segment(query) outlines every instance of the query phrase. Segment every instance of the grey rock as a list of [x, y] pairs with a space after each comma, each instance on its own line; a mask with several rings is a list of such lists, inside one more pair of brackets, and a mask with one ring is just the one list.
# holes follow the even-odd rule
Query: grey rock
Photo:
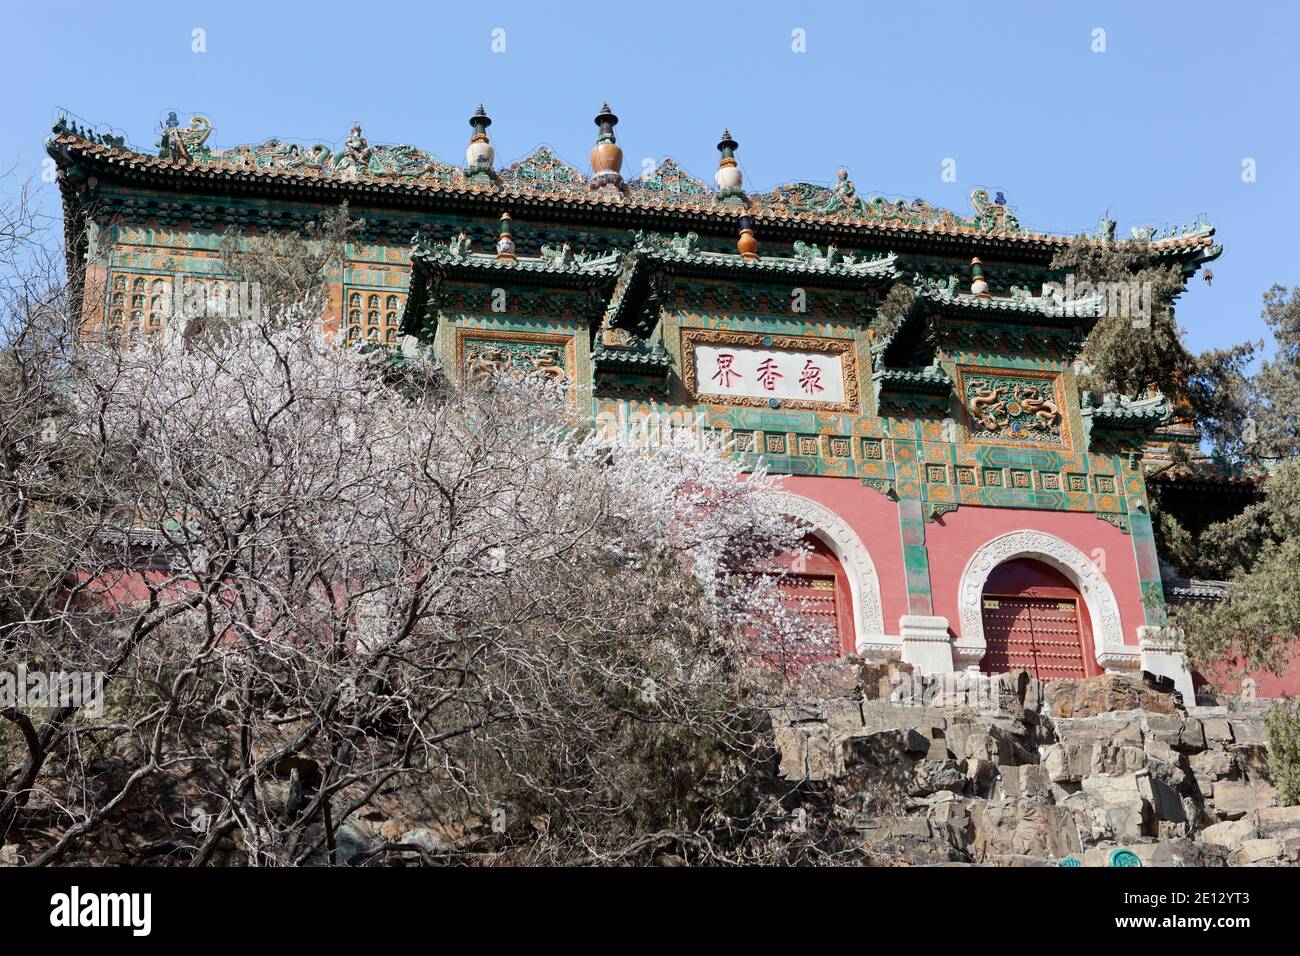
[[1300, 837], [1300, 804], [1282, 807], [1267, 807], [1260, 809], [1258, 813], [1257, 824], [1261, 835], [1275, 837], [1286, 840]]
[[1230, 722], [1227, 718], [1216, 717], [1203, 720], [1203, 728], [1208, 744], [1212, 746], [1225, 746], [1233, 742], [1233, 736]]
[[1144, 867], [1174, 867], [1182, 865], [1181, 857], [1177, 856], [1168, 843], [1158, 843], [1154, 844], [1138, 844], [1126, 847], [1140, 858]]
[[1193, 753], [1202, 751], [1207, 747], [1207, 742], [1202, 721], [1193, 717], [1189, 717], [1184, 722], [1182, 731], [1175, 749], [1185, 753]]
[[908, 728], [944, 726], [945, 720], [942, 712], [932, 708], [882, 701], [864, 701], [861, 706], [863, 721], [863, 732], [870, 733]]
[[1059, 864], [1051, 858], [1022, 854], [992, 854], [984, 857], [981, 862], [985, 865], [999, 867], [1054, 867]]
[[987, 860], [992, 857], [1010, 855], [1044, 858], [1059, 858], [1081, 852], [1077, 828], [1070, 812], [1064, 808], [1033, 800], [1020, 799], [984, 805], [972, 816], [975, 834], [973, 848], [977, 855]]
[[[355, 817], [349, 817], [337, 829], [335, 835], [335, 862], [339, 865], [347, 865], [355, 857], [370, 850], [375, 844], [374, 833], [368, 823]], [[323, 866], [328, 860], [328, 852], [323, 850], [312, 861]]]
[[1139, 774], [1137, 780], [1140, 789], [1150, 804], [1156, 821], [1184, 826], [1189, 822], [1183, 802], [1176, 790], [1158, 776], [1149, 772], [1145, 774]]
[[1091, 772], [1092, 762], [1093, 743], [1089, 741], [1072, 741], [1045, 746], [1041, 751], [1041, 762], [1053, 783], [1077, 783]]
[[964, 765], [960, 765], [954, 760], [940, 760], [926, 759], [917, 766], [917, 783], [914, 792], [920, 795], [928, 795], [941, 791], [945, 791], [958, 794], [964, 792], [969, 782], [964, 771]]
[[1180, 755], [1173, 748], [1163, 741], [1151, 736], [1147, 736], [1144, 741], [1144, 748], [1148, 757], [1171, 764], [1177, 764]]
[[1187, 774], [1177, 762], [1168, 762], [1149, 756], [1147, 762], [1147, 768], [1153, 777], [1159, 780], [1172, 790], [1182, 793], [1190, 792], [1191, 789]]
[[1236, 821], [1225, 821], [1206, 828], [1199, 832], [1197, 836], [1202, 842], [1230, 850], [1236, 850], [1244, 841], [1255, 839], [1259, 836], [1253, 821], [1243, 819]]
[[1277, 792], [1270, 784], [1222, 780], [1214, 784], [1212, 796], [1215, 812], [1221, 820], [1236, 820], [1263, 808], [1275, 807], [1277, 803]]
[[972, 789], [975, 795], [987, 799], [992, 793], [995, 797], [995, 783], [999, 772], [997, 766], [990, 760], [979, 758], [965, 760], [967, 778], [970, 780]]
[[1093, 746], [1090, 758], [1089, 775], [1100, 775], [1131, 774], [1147, 768], [1147, 753], [1141, 748], [1125, 745], [1116, 745], [1098, 741]]
[[1037, 754], [1027, 748], [1026, 729], [1022, 723], [1004, 718], [963, 717], [951, 719], [946, 729], [949, 748], [957, 759], [988, 759], [999, 765], [1016, 765], [1037, 762]]
[[1229, 864], [1235, 866], [1247, 866], [1270, 865], [1283, 856], [1283, 849], [1281, 841], [1274, 839], [1245, 839], [1229, 857]]
[[962, 849], [968, 848], [974, 835], [970, 811], [966, 803], [956, 797], [933, 804], [929, 811], [930, 827], [937, 832], [942, 829], [948, 834], [950, 843]]
[[924, 840], [929, 838], [931, 834], [930, 825], [924, 816], [878, 816], [876, 817], [861, 817], [853, 820], [853, 826], [861, 835], [865, 842], [874, 844], [890, 840]]
[[1196, 718], [1183, 718], [1177, 715], [1152, 715], [1144, 716], [1143, 721], [1147, 735], [1175, 750], [1185, 753], [1194, 753], [1205, 749], [1206, 741], [1202, 722]]
[[1090, 822], [1094, 831], [1103, 833], [1116, 840], [1136, 840], [1146, 836], [1154, 836], [1156, 831], [1154, 810], [1146, 794], [1146, 789], [1134, 774], [1118, 776], [1091, 776], [1084, 779], [1082, 791], [1091, 807]]
[[1263, 743], [1250, 743], [1242, 744], [1236, 743], [1227, 749], [1231, 756], [1240, 778], [1252, 782], [1270, 782], [1271, 774], [1268, 765], [1268, 749]]
[[[404, 831], [399, 842], [416, 846], [428, 854], [437, 854], [443, 852], [445, 848], [441, 839], [427, 829], [421, 828]], [[411, 853], [406, 855], [413, 859], [419, 859], [419, 854]]]
[[824, 725], [811, 725], [806, 731], [807, 761], [806, 779], [817, 781], [828, 780], [840, 775], [845, 771], [844, 752], [845, 736]]
[[826, 710], [825, 701], [808, 701], [792, 705], [769, 708], [767, 712], [770, 716], [774, 727], [779, 728], [808, 723], [824, 723], [826, 719]]
[[1236, 772], [1232, 755], [1224, 750], [1211, 749], [1191, 756], [1188, 760], [1188, 765], [1202, 792], [1209, 793], [1215, 781], [1235, 776]]
[[785, 780], [798, 781], [805, 779], [808, 772], [808, 756], [807, 735], [801, 728], [783, 727], [774, 730], [774, 742], [779, 754], [779, 776]]
[[825, 702], [826, 724], [832, 731], [846, 733], [855, 733], [863, 727], [862, 713], [860, 704], [856, 700], [833, 699]]
[[1099, 716], [1078, 718], [1056, 718], [1053, 722], [1058, 738], [1062, 743], [1083, 742], [1090, 744], [1101, 741], [1119, 745], [1143, 746], [1143, 734], [1140, 723], [1130, 715], [1103, 714]]
[[1033, 798], [1050, 800], [1052, 795], [1051, 781], [1047, 770], [1042, 764], [1028, 764], [1019, 766], [1003, 766], [998, 768], [1001, 775], [1001, 786], [1006, 798]]
[[1230, 721], [1234, 744], [1263, 745], [1266, 741], [1262, 720], [1255, 718]]

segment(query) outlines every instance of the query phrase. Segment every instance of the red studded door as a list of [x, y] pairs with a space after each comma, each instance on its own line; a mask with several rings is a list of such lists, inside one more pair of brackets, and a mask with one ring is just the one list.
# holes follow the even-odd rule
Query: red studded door
[[840, 654], [852, 653], [856, 646], [852, 598], [847, 576], [841, 564], [821, 540], [811, 535], [807, 542], [810, 550], [796, 559], [788, 556], [779, 562], [789, 569], [778, 578], [779, 597], [787, 618], [782, 628], [769, 634], [757, 627], [752, 635], [762, 657], [769, 665], [794, 675], [811, 663], [832, 659]]
[[997, 673], [1023, 668], [1043, 680], [1086, 676], [1078, 603], [1050, 598], [986, 595], [983, 600], [983, 618], [987, 649], [983, 667], [986, 672]]
[[787, 608], [802, 621], [806, 623], [808, 632], [825, 636], [824, 644], [834, 651], [841, 649], [843, 638], [840, 632], [840, 612], [835, 575], [788, 574], [779, 581]]
[[987, 673], [1000, 673], [1023, 668], [1043, 680], [1091, 676], [1099, 671], [1093, 656], [1090, 622], [1087, 611], [1072, 583], [1053, 568], [1029, 559], [1018, 559], [999, 566], [990, 576], [983, 592], [982, 613], [987, 650], [980, 669]]
[[808, 665], [832, 659], [841, 651], [845, 637], [842, 627], [842, 618], [845, 612], [838, 593], [836, 576], [829, 575], [787, 572], [776, 579], [777, 595], [783, 614], [779, 627], [755, 626], [750, 632], [761, 657], [768, 665], [790, 676], [798, 674]]

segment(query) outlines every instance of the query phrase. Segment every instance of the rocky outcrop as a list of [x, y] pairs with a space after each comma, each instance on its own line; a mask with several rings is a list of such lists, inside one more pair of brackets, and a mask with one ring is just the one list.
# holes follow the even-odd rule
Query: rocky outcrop
[[1171, 694], [1125, 676], [1113, 675], [1103, 675], [1094, 678], [1057, 680], [1042, 686], [1046, 712], [1052, 717], [1069, 718], [1083, 718], [1131, 710], [1143, 710], [1151, 713], [1168, 715], [1173, 713], [1175, 705]]
[[837, 661], [818, 685], [826, 696], [770, 710], [782, 781], [793, 813], [805, 804], [847, 821], [848, 839], [872, 859], [893, 864], [1132, 865], [1135, 858], [1146, 866], [1292, 865], [1300, 863], [1300, 807], [1282, 807], [1268, 778], [1260, 712], [1202, 708], [1188, 712], [1170, 686], [1155, 679], [1112, 675], [1044, 684], [1021, 672], [993, 677], [969, 674], [919, 679], [905, 663]]

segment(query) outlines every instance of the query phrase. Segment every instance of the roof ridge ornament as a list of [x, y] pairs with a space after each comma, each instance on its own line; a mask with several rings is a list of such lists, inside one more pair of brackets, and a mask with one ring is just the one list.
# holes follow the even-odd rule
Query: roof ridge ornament
[[1081, 404], [1081, 414], [1093, 429], [1104, 428], [1117, 430], [1132, 429], [1142, 430], [1166, 424], [1173, 420], [1173, 407], [1160, 391], [1140, 399], [1110, 392], [1104, 393], [1099, 404], [1093, 392], [1085, 392]]
[[700, 238], [697, 232], [689, 231], [685, 235], [675, 232], [671, 238], [658, 232], [639, 230], [634, 237], [634, 248], [642, 252], [655, 251], [666, 252], [678, 257], [686, 257], [696, 253]]
[[972, 225], [980, 233], [998, 235], [1021, 232], [1022, 228], [1013, 211], [1007, 205], [1003, 192], [998, 192], [995, 199], [990, 199], [988, 190], [978, 186], [970, 193], [970, 201], [975, 213]]
[[796, 240], [792, 247], [794, 257], [803, 261], [809, 265], [823, 268], [841, 265], [848, 267], [858, 264], [857, 253], [844, 253], [833, 243], [829, 243], [824, 254], [817, 244], [809, 244], [802, 240]]
[[492, 167], [495, 157], [495, 152], [486, 131], [492, 122], [481, 102], [474, 115], [470, 117], [469, 124], [474, 131], [466, 151], [466, 165], [465, 169], [467, 182], [488, 185], [495, 185], [498, 177]]
[[617, 144], [614, 129], [619, 120], [606, 103], [602, 104], [601, 112], [594, 119], [599, 131], [590, 155], [593, 176], [588, 183], [588, 189], [594, 191], [614, 191], [621, 195], [628, 194], [628, 188], [621, 174], [623, 151]]
[[205, 144], [212, 131], [211, 119], [197, 113], [192, 116], [188, 127], [180, 127], [176, 111], [169, 111], [167, 119], [162, 126], [160, 139], [158, 143], [160, 157], [176, 161], [188, 163], [202, 157], [207, 151]]
[[335, 153], [333, 170], [352, 180], [363, 174], [378, 171], [372, 169], [373, 152], [366, 138], [362, 133], [362, 128], [360, 122], [354, 122], [341, 150]]
[[508, 212], [503, 211], [500, 216], [499, 225], [500, 231], [496, 246], [497, 260], [516, 261], [516, 248], [512, 233], [512, 219]]
[[956, 295], [959, 278], [956, 273], [951, 273], [945, 278], [923, 275], [914, 271], [911, 281], [912, 285], [919, 290], [933, 293], [949, 299]]
[[990, 298], [989, 285], [984, 276], [981, 259], [975, 256], [971, 261], [972, 282], [970, 288], [971, 294], [983, 299]]
[[71, 135], [97, 145], [101, 145], [116, 149], [127, 149], [124, 135], [117, 135], [110, 133], [101, 133], [89, 127], [78, 124], [64, 112], [59, 117], [52, 126], [51, 131], [53, 135]]
[[466, 231], [462, 229], [447, 243], [447, 249], [450, 256], [454, 259], [459, 260], [468, 257], [472, 248], [472, 241]]
[[758, 245], [753, 233], [753, 221], [750, 216], [744, 215], [739, 218], [739, 237], [737, 243], [737, 250], [745, 260], [755, 260], [759, 258], [757, 251]]
[[738, 144], [732, 137], [728, 129], [724, 129], [721, 140], [717, 147], [720, 152], [719, 166], [714, 178], [719, 190], [718, 196], [720, 204], [745, 206], [747, 202], [742, 188], [743, 176], [735, 158], [735, 154]]
[[[408, 144], [368, 144], [358, 131], [351, 149], [323, 143], [292, 143], [275, 138], [218, 149], [210, 146], [211, 120], [195, 114], [187, 126], [173, 115], [163, 122], [157, 153], [129, 147], [119, 133], [96, 133], [87, 124], [61, 114], [45, 147], [64, 169], [73, 164], [108, 161], [96, 147], [119, 150], [126, 165], [183, 176], [198, 165], [214, 176], [292, 182], [296, 188], [308, 188], [318, 181], [367, 179], [384, 189], [409, 188], [428, 194], [464, 191], [499, 211], [496, 189], [510, 196], [618, 207], [624, 197], [631, 205], [694, 214], [750, 214], [761, 233], [769, 222], [803, 219], [832, 225], [926, 234], [954, 234], [993, 240], [1012, 240], [1036, 247], [1057, 248], [1076, 236], [1033, 231], [1021, 225], [1003, 192], [978, 187], [969, 194], [973, 210], [962, 214], [915, 198], [888, 198], [881, 193], [858, 191], [845, 168], [838, 168], [833, 184], [792, 181], [762, 193], [746, 194], [736, 155], [738, 145], [727, 129], [719, 146], [721, 157], [712, 183], [693, 177], [675, 161], [665, 158], [657, 168], [626, 182], [621, 175], [622, 152], [614, 135], [616, 116], [602, 103], [593, 177], [565, 162], [549, 146], [539, 146], [531, 155], [496, 170], [492, 165], [497, 157], [486, 132], [491, 120], [481, 106], [469, 123], [474, 131], [464, 165], [449, 165], [429, 153]], [[1216, 230], [1201, 216], [1181, 226], [1140, 225], [1133, 234], [1154, 244], [1153, 252], [1176, 259], [1191, 271], [1221, 254], [1223, 247], [1210, 241]], [[1103, 216], [1103, 234], [1109, 229], [1110, 211]]]
[[1099, 217], [1094, 237], [1099, 238], [1106, 242], [1114, 242], [1116, 235], [1117, 221], [1111, 217], [1109, 208]]
[[558, 247], [547, 244], [543, 244], [540, 249], [540, 257], [553, 266], [565, 267], [575, 264], [576, 258], [569, 241], [565, 239]]
[[672, 156], [666, 156], [658, 165], [632, 180], [628, 185], [633, 197], [674, 202], [714, 201], [715, 195], [713, 188], [687, 171]]

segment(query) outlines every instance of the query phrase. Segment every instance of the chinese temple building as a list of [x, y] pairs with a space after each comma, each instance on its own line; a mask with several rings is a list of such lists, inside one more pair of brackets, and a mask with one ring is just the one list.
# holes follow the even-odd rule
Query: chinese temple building
[[[503, 372], [535, 372], [573, 385], [579, 413], [598, 423], [691, 423], [723, 434], [743, 458], [784, 477], [789, 513], [814, 528], [813, 556], [792, 583], [836, 630], [843, 651], [902, 658], [924, 672], [1029, 670], [1046, 679], [1144, 670], [1171, 678], [1191, 702], [1191, 675], [1166, 633], [1166, 595], [1150, 512], [1143, 451], [1173, 415], [1159, 395], [1137, 403], [1081, 393], [1076, 378], [1082, 342], [1106, 305], [1102, 296], [1062, 298], [1050, 261], [1072, 237], [1038, 233], [1023, 225], [1000, 195], [976, 189], [966, 214], [860, 192], [843, 169], [832, 186], [795, 182], [761, 193], [746, 192], [735, 138], [724, 132], [712, 183], [694, 177], [669, 158], [647, 175], [625, 179], [613, 112], [601, 109], [588, 171], [569, 165], [545, 146], [511, 166], [496, 165], [488, 115], [479, 107], [463, 165], [447, 163], [409, 145], [371, 145], [356, 126], [340, 148], [280, 142], [220, 149], [208, 144], [213, 125], [199, 115], [183, 126], [172, 115], [152, 153], [60, 120], [46, 144], [59, 169], [70, 255], [84, 274], [83, 317], [87, 326], [169, 335], [177, 277], [221, 285], [220, 237], [232, 225], [247, 235], [301, 229], [344, 201], [363, 223], [342, 270], [330, 275], [327, 323], [344, 341], [432, 349], [447, 376], [460, 379]], [[1199, 225], [1152, 236], [1152, 247], [1188, 276], [1221, 253], [1209, 226]], [[1093, 238], [1113, 242], [1113, 224]]]

